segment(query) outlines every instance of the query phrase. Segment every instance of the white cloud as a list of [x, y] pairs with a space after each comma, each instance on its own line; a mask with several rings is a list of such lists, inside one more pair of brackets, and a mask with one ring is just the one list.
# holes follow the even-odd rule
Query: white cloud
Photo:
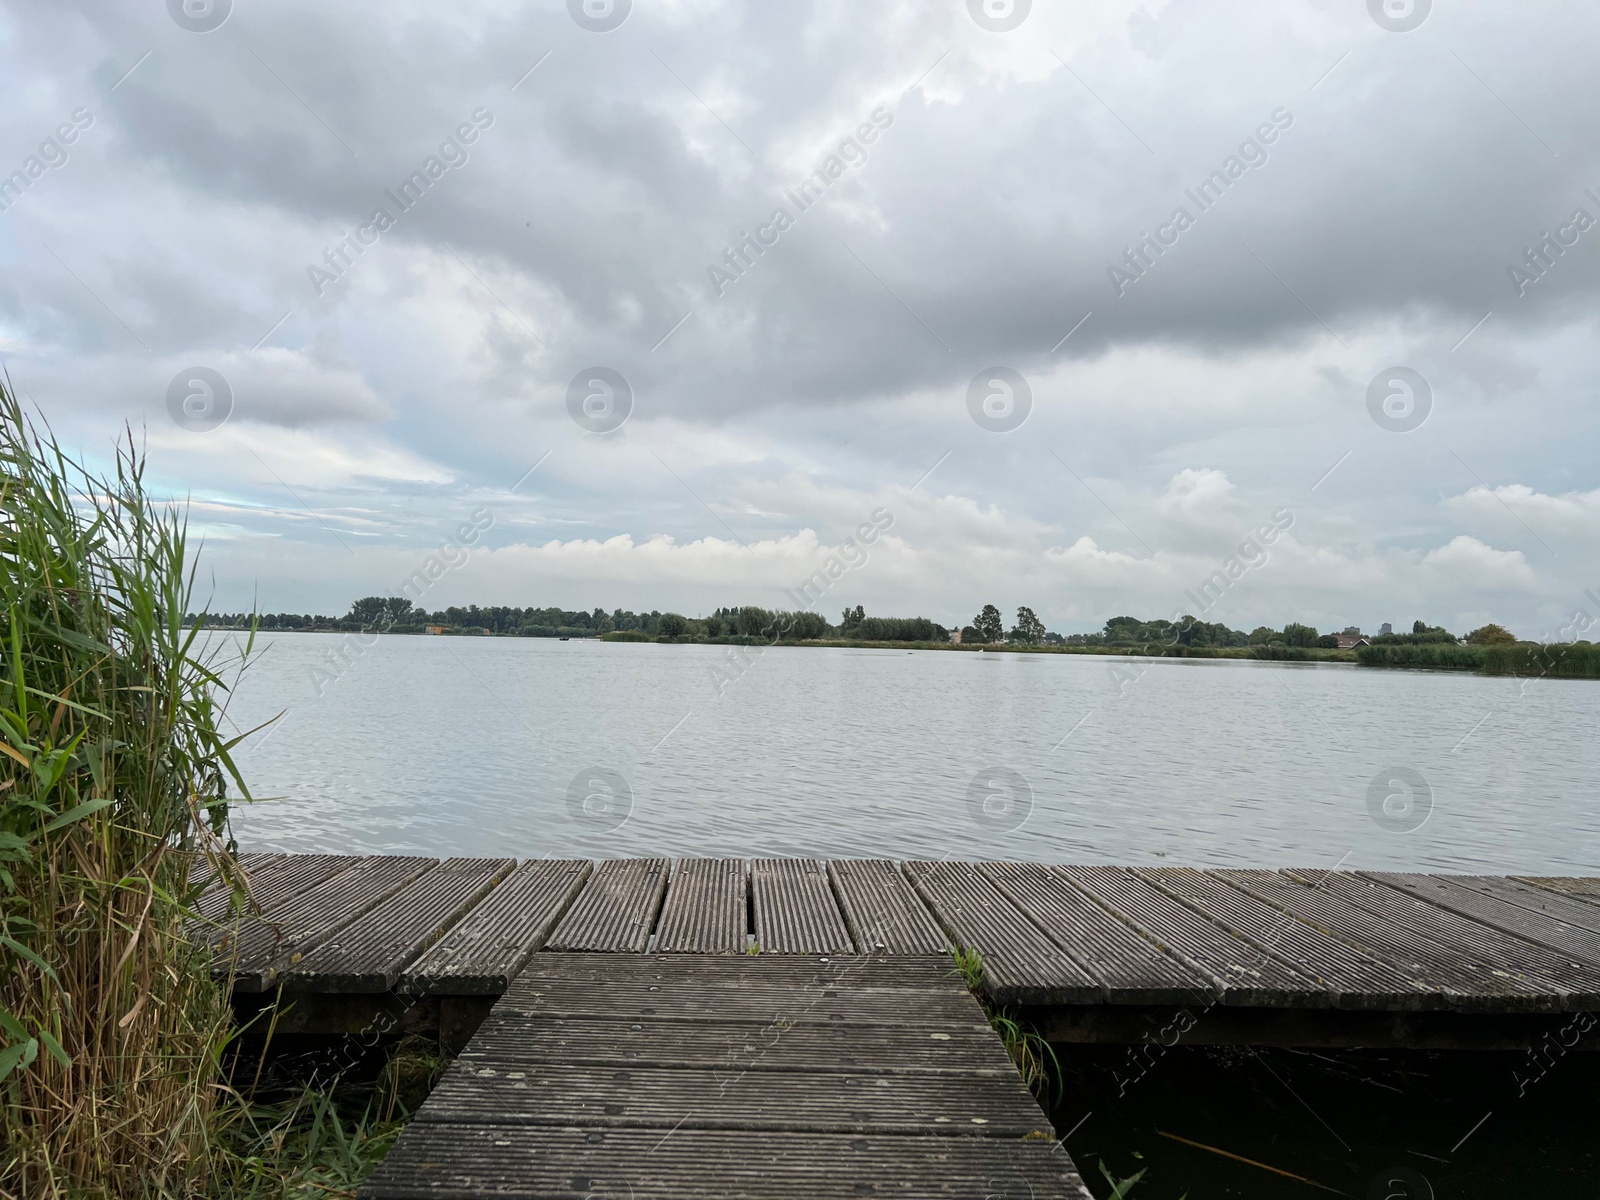
[[1535, 574], [1521, 551], [1498, 550], [1470, 536], [1458, 535], [1445, 545], [1430, 551], [1423, 557], [1422, 566], [1435, 573], [1449, 586], [1473, 592], [1485, 590], [1532, 590], [1536, 585]]

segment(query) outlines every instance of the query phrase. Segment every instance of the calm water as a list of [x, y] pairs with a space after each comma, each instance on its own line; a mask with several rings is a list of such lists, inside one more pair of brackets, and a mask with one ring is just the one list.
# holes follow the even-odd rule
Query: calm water
[[252, 849], [587, 856], [772, 854], [999, 857], [1048, 861], [1325, 866], [1600, 873], [1600, 818], [1594, 802], [1600, 755], [1600, 683], [1515, 681], [1313, 665], [798, 648], [767, 650], [739, 663], [726, 647], [388, 636], [361, 652], [337, 635], [275, 634], [236, 694], [230, 715], [242, 727], [285, 714], [238, 755], [261, 803], [236, 812], [241, 844]]

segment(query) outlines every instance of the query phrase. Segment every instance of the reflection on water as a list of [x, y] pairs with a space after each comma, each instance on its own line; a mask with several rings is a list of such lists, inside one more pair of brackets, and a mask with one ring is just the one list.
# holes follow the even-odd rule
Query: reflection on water
[[1341, 1195], [1360, 1200], [1506, 1200], [1511, 1197], [1590, 1200], [1600, 1193], [1600, 1144], [1594, 1136], [1600, 1055], [1587, 1051], [1556, 1055], [1540, 1075], [1530, 1070], [1527, 1053], [1350, 1052], [1196, 1048], [1179, 1046], [1129, 1086], [1126, 1048], [1060, 1047], [1065, 1095], [1051, 1116], [1096, 1198], [1113, 1195], [1106, 1173], [1120, 1181], [1144, 1173], [1126, 1194], [1129, 1200], [1210, 1200], [1213, 1196], [1255, 1200]]
[[1052, 861], [1504, 871], [1600, 874], [1600, 816], [1591, 800], [1600, 760], [1600, 684], [1363, 670], [1351, 666], [956, 652], [682, 646], [517, 639], [382, 637], [364, 650], [337, 635], [276, 635], [236, 696], [231, 714], [242, 728], [284, 711], [278, 724], [243, 747], [238, 759], [258, 795], [280, 798], [237, 814], [245, 848], [538, 856], [775, 855], [1007, 858]]

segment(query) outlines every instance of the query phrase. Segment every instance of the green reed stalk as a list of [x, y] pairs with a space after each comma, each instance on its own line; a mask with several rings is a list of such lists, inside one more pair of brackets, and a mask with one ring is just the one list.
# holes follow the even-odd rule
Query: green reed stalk
[[0, 384], [0, 583], [7, 601], [0, 664], [0, 1197], [25, 1198], [185, 1196], [204, 1186], [212, 1164], [211, 1124], [219, 1097], [220, 1057], [231, 1033], [227, 1001], [201, 951], [183, 937], [200, 882], [218, 875], [240, 886], [225, 832], [229, 782], [249, 798], [229, 753], [241, 738], [225, 736], [217, 658], [184, 625], [195, 583], [182, 514], [154, 503], [144, 491], [144, 460], [129, 434], [108, 477], [98, 477], [30, 427], [10, 390]]

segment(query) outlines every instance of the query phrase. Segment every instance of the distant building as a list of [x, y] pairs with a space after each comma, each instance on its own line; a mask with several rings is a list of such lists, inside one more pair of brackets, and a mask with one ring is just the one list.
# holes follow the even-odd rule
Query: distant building
[[1333, 635], [1337, 640], [1339, 649], [1351, 649], [1361, 646], [1366, 646], [1371, 644], [1369, 639], [1358, 631], [1352, 632], [1346, 632]]
[[1383, 622], [1379, 631], [1380, 636], [1390, 636], [1393, 632], [1392, 624], [1388, 622]]
[[442, 635], [445, 631], [445, 627], [434, 625], [428, 625], [425, 629], [426, 634], [431, 635]]
[[948, 636], [948, 640], [952, 643], [959, 644], [961, 641], [961, 633], [959, 628], [950, 630]]

